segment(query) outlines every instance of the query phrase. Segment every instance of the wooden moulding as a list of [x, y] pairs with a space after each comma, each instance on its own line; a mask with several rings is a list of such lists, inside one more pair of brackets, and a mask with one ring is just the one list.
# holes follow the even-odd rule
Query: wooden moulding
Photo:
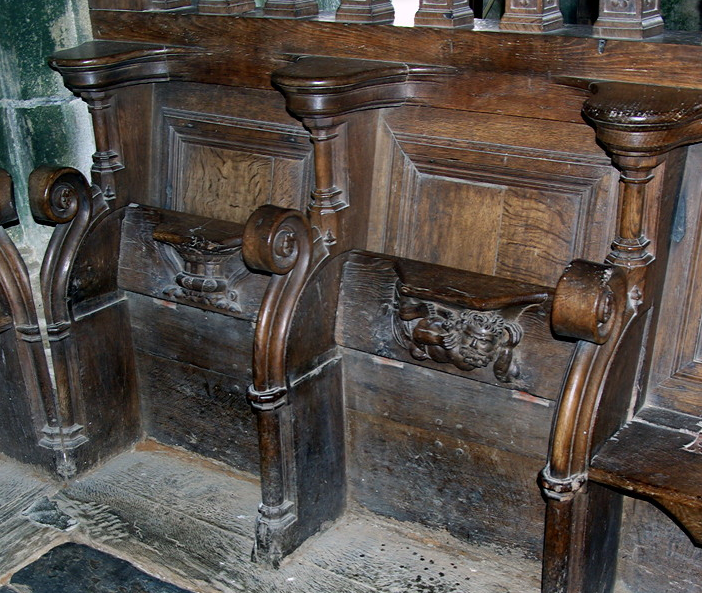
[[256, 9], [254, 0], [199, 0], [198, 5], [198, 12], [201, 14], [222, 14], [229, 15], [242, 14]]
[[395, 13], [392, 3], [387, 0], [342, 0], [335, 17], [336, 22], [372, 23], [375, 24], [391, 24], [394, 20]]
[[420, 0], [420, 4], [414, 20], [414, 25], [419, 26], [447, 28], [472, 28], [474, 24], [474, 14], [467, 0]]
[[[47, 361], [44, 353], [36, 310], [33, 299], [29, 273], [19, 252], [3, 227], [18, 221], [14, 205], [12, 179], [8, 173], [0, 168], [0, 235], [0, 289], [9, 307], [10, 325], [3, 324], [2, 332], [13, 327], [15, 346], [19, 362], [23, 384], [17, 386], [18, 393], [24, 390], [28, 399], [26, 403], [31, 415], [27, 420], [35, 430], [29, 432], [34, 441], [24, 439], [11, 445], [12, 450], [2, 451], [24, 461], [41, 462], [43, 457], [36, 447], [40, 442], [40, 434], [47, 434], [58, 429], [59, 421]], [[14, 434], [13, 427], [5, 427], [4, 432], [8, 435]], [[9, 394], [9, 401], [23, 399]]]
[[663, 33], [664, 27], [663, 19], [660, 11], [659, 0], [600, 0], [599, 7], [599, 15], [593, 27], [593, 36], [605, 38], [640, 39], [651, 37]]
[[530, 32], [541, 32], [552, 31], [563, 27], [563, 17], [560, 11], [558, 0], [508, 0], [503, 17], [500, 22], [500, 29], [504, 30]]
[[318, 4], [316, 0], [267, 0], [263, 9], [264, 16], [271, 18], [306, 19], [310, 19], [316, 17], [319, 12]]

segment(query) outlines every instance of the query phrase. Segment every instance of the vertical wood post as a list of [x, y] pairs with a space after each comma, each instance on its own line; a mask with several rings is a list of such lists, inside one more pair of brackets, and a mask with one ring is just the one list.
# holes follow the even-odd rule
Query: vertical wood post
[[500, 29], [505, 30], [532, 32], [543, 32], [558, 29], [563, 26], [563, 17], [560, 11], [558, 0], [507, 0], [504, 14], [500, 22]]
[[472, 28], [474, 24], [474, 14], [467, 0], [420, 0], [419, 8], [415, 16], [414, 22], [415, 26], [441, 27], [444, 28]]
[[391, 24], [394, 20], [394, 9], [392, 3], [388, 0], [342, 0], [342, 1], [337, 11], [335, 21], [340, 22], [370, 23], [379, 24]]
[[664, 29], [664, 22], [660, 11], [659, 0], [600, 0], [599, 7], [599, 16], [593, 27], [593, 36], [611, 38], [638, 39], [654, 36], [662, 33]]

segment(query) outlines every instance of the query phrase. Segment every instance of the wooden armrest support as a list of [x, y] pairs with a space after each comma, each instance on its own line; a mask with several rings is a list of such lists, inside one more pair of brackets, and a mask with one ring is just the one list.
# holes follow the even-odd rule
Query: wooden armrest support
[[691, 416], [649, 408], [644, 410], [608, 440], [591, 461], [589, 478], [599, 483], [618, 488], [635, 495], [654, 500], [670, 512], [690, 535], [697, 545], [702, 545], [702, 420]]

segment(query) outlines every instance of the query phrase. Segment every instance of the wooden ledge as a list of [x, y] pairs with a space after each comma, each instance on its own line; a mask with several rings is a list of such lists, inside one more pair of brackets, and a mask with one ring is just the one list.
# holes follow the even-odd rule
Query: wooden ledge
[[75, 93], [90, 91], [102, 91], [128, 85], [167, 81], [181, 77], [179, 61], [189, 57], [199, 56], [204, 53], [197, 48], [177, 47], [154, 44], [112, 41], [90, 41], [74, 48], [58, 52], [48, 59], [49, 66], [63, 75], [65, 85]]
[[644, 410], [606, 442], [591, 462], [589, 478], [599, 483], [619, 488], [637, 496], [652, 499], [669, 511], [680, 523], [697, 545], [702, 545], [702, 444], [702, 419], [666, 410], [649, 408]]
[[456, 72], [454, 68], [396, 62], [313, 56], [304, 56], [273, 73], [272, 82], [286, 97], [288, 108], [299, 117], [329, 117], [366, 109], [398, 106], [411, 99], [421, 97], [420, 87], [426, 83], [435, 83]]
[[590, 120], [603, 124], [639, 128], [644, 125], [649, 129], [665, 129], [688, 125], [702, 118], [702, 92], [688, 89], [613, 82], [594, 82], [589, 85], [592, 96], [585, 103], [583, 111]]

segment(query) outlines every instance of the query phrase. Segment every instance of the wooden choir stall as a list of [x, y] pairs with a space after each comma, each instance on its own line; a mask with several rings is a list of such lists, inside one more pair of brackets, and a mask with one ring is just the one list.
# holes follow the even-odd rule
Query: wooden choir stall
[[[321, 13], [310, 0], [270, 0], [261, 8], [246, 0], [90, 0], [94, 41], [52, 55], [48, 63], [90, 110], [96, 145], [90, 181], [71, 168], [39, 167], [29, 179], [32, 211], [37, 221], [56, 226], [40, 272], [41, 294], [32, 298], [31, 277], [5, 230], [0, 231], [0, 353], [0, 448], [6, 463], [41, 473], [41, 495], [75, 522], [70, 532], [38, 526], [21, 516], [32, 496], [3, 518], [7, 539], [0, 574], [9, 573], [35, 553], [69, 539], [109, 551], [194, 591], [464, 592], [702, 592], [702, 268], [702, 48], [699, 34], [664, 31], [657, 0], [602, 0], [589, 25], [564, 25], [557, 0], [508, 0], [501, 21], [480, 20], [466, 0], [421, 0], [413, 27], [392, 26], [394, 6], [384, 0], [343, 0], [336, 13]], [[0, 176], [0, 220], [6, 227], [15, 221], [10, 176]]]

